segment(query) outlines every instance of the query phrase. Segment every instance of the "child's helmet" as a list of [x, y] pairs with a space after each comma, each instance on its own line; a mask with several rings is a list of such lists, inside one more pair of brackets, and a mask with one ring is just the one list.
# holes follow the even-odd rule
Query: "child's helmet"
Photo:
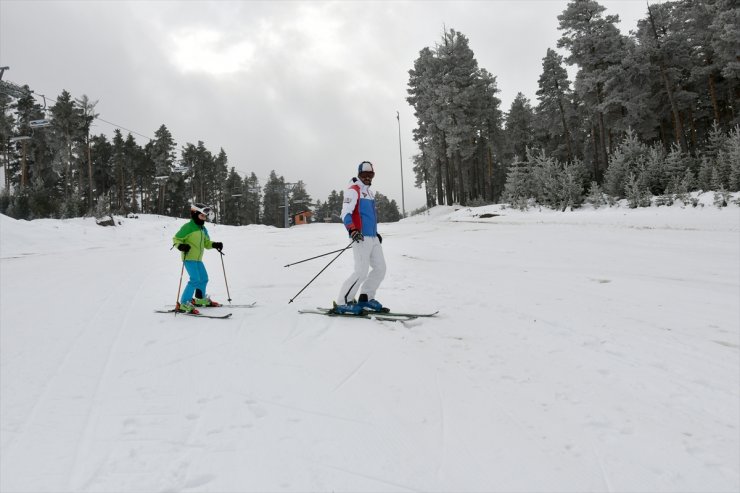
[[191, 215], [196, 216], [200, 214], [204, 214], [210, 222], [215, 218], [215, 213], [211, 207], [204, 204], [198, 203], [194, 203], [190, 205]]

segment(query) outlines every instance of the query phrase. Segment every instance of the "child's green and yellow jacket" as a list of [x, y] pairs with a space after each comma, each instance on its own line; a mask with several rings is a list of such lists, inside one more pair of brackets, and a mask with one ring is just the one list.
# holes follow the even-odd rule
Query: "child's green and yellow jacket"
[[181, 244], [186, 244], [190, 245], [190, 250], [186, 253], [182, 251], [182, 261], [189, 260], [201, 261], [203, 256], [204, 249], [212, 249], [212, 244], [207, 229], [203, 226], [199, 226], [192, 219], [189, 222], [182, 226], [173, 238], [173, 242], [175, 247]]

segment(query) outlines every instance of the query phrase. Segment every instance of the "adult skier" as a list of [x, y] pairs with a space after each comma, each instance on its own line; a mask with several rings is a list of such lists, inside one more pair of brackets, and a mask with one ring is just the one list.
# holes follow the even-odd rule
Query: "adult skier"
[[[386, 265], [381, 244], [382, 238], [377, 231], [377, 217], [374, 193], [370, 188], [374, 177], [374, 166], [368, 160], [359, 164], [357, 177], [353, 177], [344, 195], [344, 202], [340, 217], [350, 236], [354, 241], [352, 248], [354, 259], [354, 271], [343, 284], [333, 309], [335, 313], [359, 315], [364, 311], [380, 312], [385, 310], [383, 305], [375, 299], [376, 292], [385, 275]], [[359, 298], [355, 302], [355, 295], [359, 292]]]
[[173, 239], [173, 244], [181, 253], [182, 259], [189, 276], [189, 280], [175, 309], [177, 311], [188, 313], [198, 314], [199, 312], [196, 307], [215, 307], [222, 305], [210, 299], [206, 292], [208, 277], [205, 266], [202, 261], [204, 250], [214, 248], [220, 252], [223, 248], [223, 242], [212, 242], [205, 226], [206, 219], [213, 219], [212, 208], [195, 202], [190, 208], [191, 220], [182, 226]]

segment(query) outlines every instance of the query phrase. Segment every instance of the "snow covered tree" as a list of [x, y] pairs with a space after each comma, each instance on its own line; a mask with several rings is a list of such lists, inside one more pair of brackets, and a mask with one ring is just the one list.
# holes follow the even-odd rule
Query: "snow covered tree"
[[626, 191], [626, 186], [630, 175], [645, 174], [642, 179], [644, 182], [644, 187], [648, 187], [647, 180], [647, 176], [644, 172], [645, 166], [645, 157], [647, 153], [647, 149], [645, 145], [641, 143], [635, 134], [629, 129], [626, 135], [622, 142], [612, 155], [611, 155], [604, 179], [604, 190], [610, 195], [618, 198], [625, 197]]
[[253, 171], [248, 177], [245, 177], [242, 183], [242, 204], [240, 220], [240, 224], [244, 225], [260, 223], [261, 219], [260, 213], [261, 195], [261, 189], [259, 180]]
[[391, 222], [398, 222], [401, 218], [401, 213], [395, 200], [390, 200], [384, 195], [376, 191], [375, 195], [376, 207], [378, 218], [378, 222], [386, 223]]
[[290, 217], [300, 212], [312, 209], [312, 200], [306, 189], [305, 183], [303, 181], [299, 180], [293, 187], [289, 197]]
[[564, 58], [548, 47], [547, 53], [542, 64], [543, 70], [538, 82], [539, 87], [537, 95], [540, 102], [537, 108], [536, 123], [544, 129], [548, 141], [564, 144], [565, 154], [555, 144], [551, 144], [551, 151], [570, 161], [574, 158], [570, 126], [569, 124], [570, 114], [566, 111], [570, 106], [568, 102], [570, 98], [570, 83], [566, 69], [562, 65]]
[[526, 210], [529, 204], [529, 200], [532, 196], [532, 174], [530, 170], [530, 164], [526, 161], [522, 160], [517, 157], [509, 167], [504, 192], [502, 199], [513, 206], [521, 210]]
[[285, 181], [283, 177], [278, 177], [274, 170], [272, 170], [267, 182], [264, 187], [263, 200], [263, 207], [262, 224], [279, 227], [284, 227], [284, 213], [282, 207], [284, 207], [284, 199]]
[[607, 160], [607, 139], [609, 132], [606, 121], [607, 112], [611, 111], [617, 115], [621, 115], [622, 107], [609, 108], [607, 86], [612, 75], [620, 73], [618, 69], [627, 52], [626, 42], [616, 26], [620, 18], [615, 15], [602, 15], [606, 9], [594, 0], [572, 0], [558, 17], [560, 29], [563, 33], [557, 44], [558, 48], [566, 48], [570, 54], [564, 59], [568, 64], [578, 65], [579, 71], [576, 80], [576, 89], [580, 94], [580, 98], [594, 118], [594, 136], [597, 143], [594, 166], [594, 175], [597, 181], [601, 180]]
[[521, 156], [528, 160], [528, 153], [527, 149], [533, 145], [534, 131], [533, 123], [535, 117], [534, 112], [528, 99], [520, 92], [516, 96], [512, 103], [509, 111], [506, 115], [506, 121], [504, 130], [507, 141], [507, 156]]

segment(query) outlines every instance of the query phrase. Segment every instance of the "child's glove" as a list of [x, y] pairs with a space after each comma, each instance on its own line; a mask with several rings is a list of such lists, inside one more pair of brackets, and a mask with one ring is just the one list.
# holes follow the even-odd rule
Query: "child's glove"
[[221, 242], [212, 242], [212, 247], [216, 249], [217, 251], [221, 252], [223, 248], [223, 243]]
[[177, 249], [185, 253], [189, 252], [189, 251], [191, 248], [189, 244], [182, 243], [177, 246]]

